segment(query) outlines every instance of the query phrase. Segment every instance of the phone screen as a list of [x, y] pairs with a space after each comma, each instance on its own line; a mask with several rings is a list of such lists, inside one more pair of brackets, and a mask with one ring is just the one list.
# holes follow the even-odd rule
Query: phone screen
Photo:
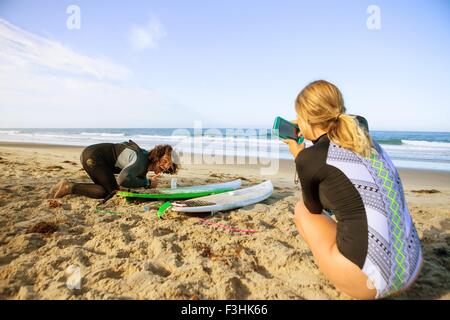
[[280, 120], [279, 127], [279, 135], [283, 137], [290, 138], [294, 140], [297, 140], [298, 138], [298, 126], [281, 118]]

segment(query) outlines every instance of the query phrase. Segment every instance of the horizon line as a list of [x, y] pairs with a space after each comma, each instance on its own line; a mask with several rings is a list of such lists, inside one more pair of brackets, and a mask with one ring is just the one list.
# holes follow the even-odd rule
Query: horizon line
[[[214, 127], [206, 126], [201, 128], [187, 127], [0, 127], [0, 130], [27, 129], [41, 129], [39, 130], [46, 129], [126, 129], [124, 130], [131, 129], [203, 129], [201, 130], [208, 129], [260, 129], [271, 130], [271, 127], [265, 127], [253, 126], [245, 127], [241, 126], [233, 127]], [[414, 130], [403, 130], [381, 129], [370, 129], [371, 132], [375, 131], [382, 132], [412, 132], [417, 133], [421, 132], [426, 133], [450, 133], [450, 131], [436, 131]]]

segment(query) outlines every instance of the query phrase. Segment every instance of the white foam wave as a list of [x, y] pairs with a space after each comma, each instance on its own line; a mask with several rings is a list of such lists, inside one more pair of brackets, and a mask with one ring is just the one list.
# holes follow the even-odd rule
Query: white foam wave
[[179, 135], [168, 136], [156, 135], [138, 135], [131, 137], [131, 139], [150, 140], [150, 141], [165, 140], [176, 140], [189, 138], [189, 136]]
[[0, 134], [5, 134], [9, 135], [18, 134], [20, 133], [20, 131], [14, 130], [0, 130]]
[[101, 133], [100, 135], [103, 137], [123, 137], [127, 134], [123, 133]]
[[85, 136], [91, 136], [108, 137], [122, 137], [126, 135], [125, 133], [110, 133], [92, 132], [82, 132], [78, 135]]
[[102, 134], [103, 133], [91, 132], [81, 132], [80, 135], [87, 136], [98, 136]]
[[428, 147], [437, 148], [450, 148], [450, 143], [448, 142], [429, 141], [409, 140], [401, 140], [402, 142], [402, 144], [410, 146], [416, 146], [430, 148]]

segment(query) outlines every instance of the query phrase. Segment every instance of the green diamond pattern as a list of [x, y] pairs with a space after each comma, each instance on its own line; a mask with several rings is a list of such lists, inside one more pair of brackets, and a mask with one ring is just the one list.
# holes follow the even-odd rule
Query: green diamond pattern
[[374, 154], [370, 159], [372, 168], [376, 170], [377, 175], [383, 182], [383, 188], [385, 189], [387, 197], [391, 202], [389, 208], [391, 211], [391, 232], [394, 237], [393, 241], [394, 255], [394, 260], [396, 264], [394, 268], [394, 273], [395, 273], [392, 285], [392, 289], [395, 291], [402, 288], [406, 273], [405, 262], [405, 255], [403, 254], [404, 244], [402, 240], [403, 230], [401, 227], [401, 218], [398, 210], [400, 206], [396, 200], [397, 195], [397, 191], [393, 189], [393, 182], [389, 177], [389, 171], [385, 169], [382, 162], [377, 159]]

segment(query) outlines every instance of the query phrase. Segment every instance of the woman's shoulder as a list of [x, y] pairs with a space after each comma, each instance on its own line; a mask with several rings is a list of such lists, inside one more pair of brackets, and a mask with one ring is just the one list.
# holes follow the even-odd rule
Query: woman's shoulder
[[321, 141], [301, 151], [297, 156], [295, 160], [297, 170], [303, 172], [303, 173], [308, 172], [314, 174], [321, 168], [326, 164], [327, 157], [329, 145], [329, 141]]
[[302, 151], [301, 150], [298, 154], [295, 159], [295, 162], [297, 166], [302, 166], [312, 161], [315, 155], [316, 151], [314, 148], [315, 146], [313, 145], [309, 147], [305, 147]]

